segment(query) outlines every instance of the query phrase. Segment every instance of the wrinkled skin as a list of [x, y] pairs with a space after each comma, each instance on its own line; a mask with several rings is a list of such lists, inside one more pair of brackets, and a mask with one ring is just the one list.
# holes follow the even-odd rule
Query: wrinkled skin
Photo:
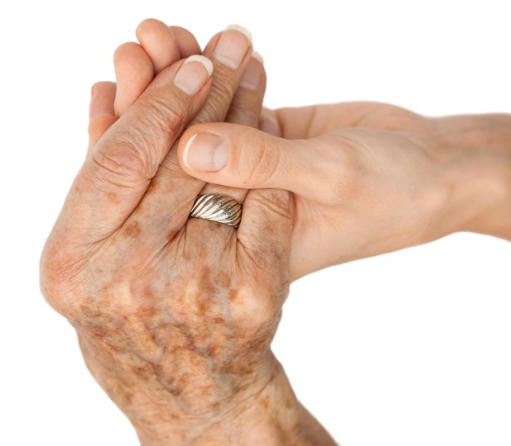
[[281, 306], [287, 293], [287, 271], [290, 219], [286, 199], [274, 197], [279, 221], [270, 228], [277, 229], [286, 242], [253, 249], [245, 247], [232, 229], [212, 223], [194, 220], [178, 231], [167, 231], [166, 238], [142, 239], [135, 219], [107, 240], [96, 245], [81, 261], [81, 265], [74, 274], [68, 293], [50, 297], [50, 301], [68, 317], [77, 330], [87, 364], [95, 377], [116, 403], [138, 424], [144, 425], [144, 419], [136, 419], [139, 407], [165, 405], [164, 418], [152, 422], [169, 422], [174, 417], [216, 417], [263, 388], [271, 378], [275, 365], [269, 347], [280, 317]]
[[[237, 69], [233, 69], [216, 62], [213, 76], [194, 97], [188, 97], [172, 87], [173, 80], [184, 62], [172, 60], [155, 72], [156, 76], [139, 96], [129, 93], [120, 81], [114, 107], [115, 88], [107, 84], [97, 85], [96, 102], [90, 109], [101, 108], [91, 121], [91, 145], [87, 159], [72, 187], [60, 216], [47, 242], [41, 261], [41, 281], [43, 293], [51, 305], [66, 317], [76, 329], [87, 365], [96, 379], [134, 424], [143, 444], [216, 444], [220, 422], [235, 418], [253, 406], [256, 399], [277, 382], [287, 382], [269, 347], [279, 321], [283, 302], [288, 292], [290, 239], [292, 227], [292, 208], [288, 192], [270, 190], [249, 192], [225, 188], [220, 191], [244, 202], [243, 218], [238, 230], [212, 222], [187, 218], [193, 202], [201, 190], [219, 191], [185, 175], [178, 166], [174, 149], [169, 150], [187, 123], [195, 116], [194, 122], [227, 119], [247, 125], [256, 125], [264, 91], [264, 73], [256, 91], [236, 91], [243, 71], [250, 62], [251, 47], [248, 43], [247, 53]], [[233, 30], [212, 38], [204, 53], [213, 60], [215, 47], [222, 36], [240, 40]], [[283, 407], [291, 407], [297, 401], [286, 383]], [[262, 407], [268, 408], [270, 397], [266, 396]], [[292, 428], [299, 417], [289, 417]]]

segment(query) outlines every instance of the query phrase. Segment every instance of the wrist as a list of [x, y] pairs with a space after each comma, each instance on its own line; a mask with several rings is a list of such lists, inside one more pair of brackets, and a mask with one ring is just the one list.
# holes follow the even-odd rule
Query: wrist
[[495, 115], [457, 116], [432, 120], [435, 129], [432, 141], [432, 155], [438, 166], [442, 203], [438, 217], [438, 225], [441, 229], [442, 235], [459, 231], [474, 231], [511, 239], [511, 115]]
[[273, 357], [272, 371], [266, 383], [241, 392], [235, 404], [219, 409], [217, 413], [205, 417], [181, 418], [169, 423], [164, 423], [155, 428], [154, 424], [150, 429], [137, 429], [142, 446], [195, 445], [219, 446], [229, 444], [263, 444], [267, 446], [277, 446], [290, 445], [297, 446], [322, 445], [327, 446], [335, 444], [321, 426], [307, 412], [297, 400], [280, 364]]

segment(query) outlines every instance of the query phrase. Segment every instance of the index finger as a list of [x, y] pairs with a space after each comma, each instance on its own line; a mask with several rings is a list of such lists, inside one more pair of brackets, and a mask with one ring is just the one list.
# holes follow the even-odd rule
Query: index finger
[[70, 191], [57, 224], [56, 230], [64, 228], [66, 234], [81, 243], [93, 243], [108, 236], [118, 229], [133, 211], [145, 192], [151, 179], [155, 174], [162, 160], [185, 126], [196, 114], [206, 99], [211, 83], [212, 64], [207, 58], [200, 56], [191, 56], [162, 71], [138, 100], [105, 134], [98, 144], [91, 150]]

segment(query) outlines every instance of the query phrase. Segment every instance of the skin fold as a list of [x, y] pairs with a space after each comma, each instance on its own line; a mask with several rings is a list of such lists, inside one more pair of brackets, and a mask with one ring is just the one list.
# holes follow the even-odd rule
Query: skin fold
[[[212, 76], [208, 78], [207, 63], [181, 59], [200, 52], [194, 38], [184, 29], [169, 28], [156, 20], [144, 21], [136, 31], [141, 44], [123, 44], [114, 55], [118, 84], [98, 83], [93, 87], [90, 114], [90, 144], [87, 158], [76, 178], [41, 258], [41, 287], [48, 302], [74, 325], [87, 366], [98, 382], [134, 425], [143, 445], [334, 444], [326, 432], [298, 402], [281, 367], [269, 349], [289, 287], [289, 260], [293, 210], [289, 192], [276, 190], [254, 191], [214, 188], [188, 176], [178, 166], [174, 144], [184, 128], [192, 123], [226, 120], [247, 125], [257, 125], [264, 93], [265, 77], [261, 62], [252, 56], [251, 42], [242, 30], [229, 29], [213, 37], [203, 53], [215, 64]], [[243, 202], [244, 212], [239, 229], [187, 217], [196, 196], [203, 190], [228, 193]], [[179, 87], [181, 69], [202, 79], [202, 86], [189, 95]], [[236, 56], [236, 64], [230, 60], [225, 48]], [[183, 88], [189, 88], [188, 75]]]
[[[270, 347], [292, 279], [327, 266], [430, 241], [454, 231], [469, 230], [511, 238], [511, 119], [509, 115], [427, 118], [388, 104], [354, 103], [261, 111], [266, 79], [261, 59], [254, 54], [248, 33], [238, 27], [215, 34], [202, 53], [192, 33], [149, 18], [136, 28], [138, 43], [121, 44], [114, 56], [116, 83], [100, 82], [92, 88], [87, 158], [75, 180], [41, 257], [41, 287], [48, 302], [74, 325], [85, 360], [93, 376], [135, 426], [142, 445], [335, 445], [332, 438], [299, 402]], [[195, 199], [201, 193], [221, 193], [243, 202], [243, 216], [239, 229], [187, 217]], [[227, 149], [226, 166], [215, 170], [194, 169], [185, 157], [193, 136], [205, 133], [219, 137]], [[186, 58], [202, 54], [214, 64], [211, 76], [208, 72], [208, 62]], [[192, 89], [188, 81], [193, 75], [202, 78], [200, 86]]]

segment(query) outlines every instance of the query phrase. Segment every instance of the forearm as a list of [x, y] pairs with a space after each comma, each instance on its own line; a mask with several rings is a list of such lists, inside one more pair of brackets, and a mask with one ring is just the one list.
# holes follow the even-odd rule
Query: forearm
[[436, 148], [433, 153], [440, 167], [440, 175], [445, 205], [442, 208], [439, 226], [447, 233], [462, 230], [468, 230], [511, 239], [511, 115], [501, 114], [461, 116], [442, 118], [433, 120], [435, 130], [432, 145]]
[[296, 399], [289, 382], [281, 366], [277, 364], [270, 380], [265, 387], [232, 410], [225, 413], [219, 413], [217, 417], [207, 422], [194, 425], [190, 424], [184, 432], [180, 426], [178, 436], [173, 426], [161, 426], [159, 430], [150, 432], [138, 431], [143, 446], [191, 445], [211, 446], [236, 445], [295, 446], [334, 446], [335, 442], [318, 422], [307, 411]]

